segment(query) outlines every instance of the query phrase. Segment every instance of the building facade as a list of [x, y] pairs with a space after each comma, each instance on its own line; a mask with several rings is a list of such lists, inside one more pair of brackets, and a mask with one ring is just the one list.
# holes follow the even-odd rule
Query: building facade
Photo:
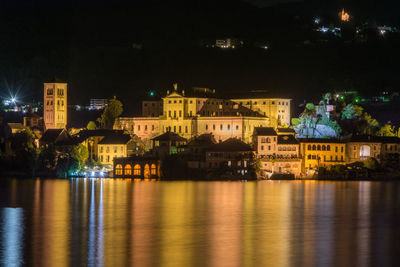
[[303, 159], [302, 173], [303, 172], [307, 174], [310, 171], [318, 170], [316, 169], [323, 167], [325, 168], [334, 165], [342, 165], [346, 164], [346, 144], [343, 140], [335, 139], [305, 138], [307, 139], [299, 139], [300, 145], [300, 150], [301, 156]]
[[290, 174], [295, 177], [299, 177], [301, 172], [301, 167], [300, 148], [299, 143], [292, 134], [283, 134], [275, 131], [275, 129], [271, 127], [260, 127], [254, 129], [253, 145], [257, 152], [257, 157], [259, 158], [261, 166], [261, 175], [264, 177], [270, 177], [275, 174]]
[[265, 127], [273, 125], [281, 125], [290, 123], [290, 99], [225, 99], [185, 96], [184, 91], [180, 92], [175, 90], [160, 101], [146, 101], [142, 103], [143, 107], [143, 117], [120, 117], [120, 128], [138, 136], [145, 142], [148, 149], [150, 148], [150, 140], [156, 136], [169, 131], [176, 133], [185, 138], [189, 139], [202, 134], [213, 134], [217, 141], [222, 141], [232, 138], [237, 138], [251, 144], [253, 132], [255, 127]]
[[44, 89], [43, 114], [45, 126], [45, 129], [62, 129], [66, 128], [67, 124], [67, 83], [44, 83]]

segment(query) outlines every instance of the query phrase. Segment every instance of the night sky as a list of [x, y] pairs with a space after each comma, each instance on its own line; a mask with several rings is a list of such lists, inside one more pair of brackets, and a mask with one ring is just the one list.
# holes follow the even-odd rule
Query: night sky
[[[70, 104], [87, 104], [90, 98], [108, 98], [114, 95], [123, 100], [126, 110], [135, 112], [140, 102], [150, 90], [163, 93], [177, 81], [182, 89], [194, 86], [215, 88], [222, 96], [228, 96], [233, 91], [265, 90], [272, 96], [292, 97], [297, 101], [316, 99], [326, 90], [357, 90], [366, 95], [374, 95], [383, 90], [400, 91], [398, 36], [376, 41], [371, 37], [367, 44], [355, 44], [348, 33], [341, 40], [333, 39], [326, 42], [312, 30], [314, 16], [322, 16], [328, 25], [338, 23], [337, 13], [345, 6], [352, 15], [352, 26], [367, 22], [371, 25], [398, 25], [398, 3], [391, 1], [293, 1], [287, 0], [207, 1], [180, 2], [176, 1], [104, 1], [36, 1], [0, 2], [0, 32], [2, 36], [0, 47], [1, 95], [6, 96], [11, 92], [16, 92], [27, 101], [41, 98], [42, 82], [53, 81], [69, 82]], [[205, 48], [205, 44], [215, 42], [215, 38], [237, 38], [245, 41], [245, 48], [227, 51]], [[270, 48], [266, 51], [255, 47], [261, 43], [267, 43]]]

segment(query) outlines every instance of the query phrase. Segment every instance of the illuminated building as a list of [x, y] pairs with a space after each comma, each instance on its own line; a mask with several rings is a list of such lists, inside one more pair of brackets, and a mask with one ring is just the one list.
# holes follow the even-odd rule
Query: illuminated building
[[235, 39], [228, 38], [226, 39], [217, 39], [215, 43], [215, 46], [221, 48], [236, 48], [241, 46], [245, 43], [243, 41]]
[[321, 167], [327, 167], [340, 164], [343, 165], [346, 163], [346, 142], [336, 139], [310, 138], [299, 139], [300, 143], [301, 156], [303, 159], [303, 172], [308, 173], [306, 171], [315, 170]]
[[44, 115], [45, 129], [62, 129], [66, 128], [67, 122], [67, 83], [44, 83], [44, 94], [43, 109]]
[[222, 99], [206, 97], [196, 97], [186, 96], [184, 91], [178, 92], [176, 86], [174, 91], [169, 93], [160, 101], [147, 101], [143, 102], [143, 117], [123, 117], [119, 118], [120, 125], [121, 129], [129, 131], [131, 134], [135, 134], [145, 142], [147, 150], [151, 148], [151, 139], [163, 133], [170, 131], [178, 134], [184, 138], [189, 139], [206, 133], [213, 134], [217, 141], [222, 141], [232, 138], [237, 138], [247, 143], [251, 143], [253, 131], [255, 127], [261, 127], [285, 125], [290, 125], [290, 99], [267, 98], [243, 99]]
[[350, 15], [346, 12], [345, 11], [343, 8], [342, 10], [339, 14], [341, 21], [346, 22], [348, 22], [350, 19]]
[[[273, 127], [260, 127], [254, 129], [253, 144], [257, 151], [257, 155], [261, 162], [261, 171], [263, 176], [267, 176], [269, 177], [274, 174], [292, 174], [297, 178], [301, 172], [301, 160], [299, 156], [300, 151], [299, 143], [293, 134], [285, 134], [293, 132], [292, 129], [279, 128], [278, 129], [278, 134]], [[279, 129], [285, 132], [283, 133], [279, 133]]]
[[216, 173], [224, 175], [233, 176], [243, 176], [251, 178], [252, 174], [250, 170], [252, 169], [251, 163], [255, 156], [255, 151], [247, 144], [235, 138], [231, 138], [219, 143], [214, 145], [208, 148], [206, 154], [206, 167], [209, 174], [211, 174], [211, 178]]
[[352, 163], [356, 162], [363, 161], [371, 157], [379, 160], [383, 157], [387, 158], [396, 154], [400, 153], [400, 138], [396, 137], [389, 137], [373, 136], [361, 135], [359, 136], [352, 136], [348, 141], [346, 145], [347, 155], [347, 163]]
[[98, 144], [98, 159], [101, 164], [109, 165], [113, 165], [114, 158], [128, 157], [128, 143], [131, 139], [130, 135], [126, 134], [113, 134], [115, 135], [110, 135], [103, 138]]
[[105, 109], [108, 103], [108, 99], [90, 99], [90, 103], [89, 110], [100, 110]]
[[160, 160], [156, 158], [150, 157], [140, 157], [132, 156], [134, 157], [118, 158], [114, 158], [114, 177], [119, 178], [138, 178], [142, 179], [155, 178], [160, 178], [161, 175], [160, 170]]

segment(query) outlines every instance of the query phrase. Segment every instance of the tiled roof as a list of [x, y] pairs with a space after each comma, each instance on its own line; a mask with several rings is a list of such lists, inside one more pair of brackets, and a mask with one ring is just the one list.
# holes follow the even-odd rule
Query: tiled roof
[[99, 143], [100, 144], [124, 144], [128, 143], [131, 139], [131, 136], [128, 134], [121, 134], [117, 133], [117, 134], [108, 135], [102, 139]]
[[278, 144], [299, 144], [299, 143], [293, 135], [278, 135]]
[[263, 135], [268, 136], [272, 136], [277, 135], [277, 134], [273, 127], [255, 127], [254, 129], [254, 133], [255, 135], [259, 135], [261, 136]]
[[168, 131], [168, 132], [165, 133], [158, 136], [154, 138], [153, 139], [153, 140], [160, 141], [186, 141], [186, 139], [173, 132]]
[[375, 136], [367, 135], [353, 135], [349, 140], [349, 142], [353, 142], [372, 143], [400, 143], [400, 138], [396, 137]]
[[295, 133], [295, 130], [291, 128], [277, 128], [277, 132], [280, 133]]
[[226, 152], [236, 152], [253, 151], [253, 149], [247, 144], [238, 139], [234, 138], [229, 138], [223, 142], [216, 144], [209, 148], [207, 151]]
[[345, 141], [340, 139], [334, 138], [301, 138], [297, 140], [301, 143], [345, 143]]

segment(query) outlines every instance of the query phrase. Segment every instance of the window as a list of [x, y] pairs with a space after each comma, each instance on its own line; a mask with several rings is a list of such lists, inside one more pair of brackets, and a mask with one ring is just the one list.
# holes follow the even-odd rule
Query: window
[[274, 105], [275, 103], [276, 102], [272, 101], [271, 104]]
[[342, 145], [341, 150], [342, 153], [344, 151], [344, 147]]
[[338, 148], [339, 147], [335, 146], [335, 152], [338, 152]]
[[174, 133], [176, 133], [176, 126], [174, 126]]
[[182, 100], [179, 100], [179, 103], [182, 103]]
[[176, 118], [177, 112], [176, 114], [176, 110], [174, 110], [174, 118]]
[[311, 159], [311, 155], [308, 155], [307, 159], [308, 158], [310, 161]]
[[315, 152], [316, 148], [316, 145], [313, 145], [312, 147], [312, 151], [313, 149]]
[[130, 164], [126, 164], [128, 165], [125, 165], [124, 171], [124, 175], [132, 175], [132, 168]]
[[106, 153], [107, 153], [111, 152], [109, 151], [109, 147], [107, 145], [106, 149]]
[[330, 145], [327, 145], [327, 151], [330, 151], [331, 149]]
[[171, 117], [171, 111], [168, 111], [168, 116]]
[[366, 145], [362, 145], [361, 147], [360, 145], [360, 157], [364, 158], [366, 157], [370, 157], [370, 146]]
[[117, 164], [115, 168], [115, 175], [122, 175], [123, 174], [122, 165], [121, 164]]
[[188, 133], [188, 126], [185, 126], [185, 133]]
[[227, 127], [228, 130], [230, 130], [230, 124], [228, 124]]
[[136, 164], [134, 167], [134, 171], [133, 169], [134, 173], [133, 172], [134, 176], [140, 176], [141, 174], [141, 168], [139, 164]]
[[236, 130], [239, 130], [239, 125], [236, 125]]
[[151, 174], [152, 175], [157, 175], [157, 169], [155, 164], [151, 164], [151, 172], [150, 170]]
[[183, 111], [179, 110], [179, 117], [182, 117], [182, 112]]
[[61, 104], [63, 107], [64, 105], [64, 101], [62, 99]]
[[152, 131], [154, 131], [155, 127], [156, 126], [152, 125]]
[[217, 129], [216, 128], [214, 123], [213, 126], [213, 130]]
[[148, 128], [146, 124], [145, 126], [145, 129], [143, 130], [147, 131]]
[[220, 130], [223, 130], [223, 125], [221, 123], [220, 128]]
[[114, 153], [117, 153], [118, 147], [116, 146], [114, 146]]
[[208, 125], [207, 123], [205, 129], [208, 130]]
[[108, 163], [110, 160], [110, 156], [108, 154], [106, 157], [106, 162]]
[[322, 151], [326, 151], [326, 146], [324, 145], [322, 145]]
[[308, 150], [311, 150], [312, 149], [310, 143], [308, 146]]
[[181, 126], [179, 126], [179, 133], [181, 133]]
[[140, 127], [141, 128], [139, 124], [138, 126], [138, 131], [140, 131]]
[[190, 104], [192, 104], [192, 100], [190, 100]]
[[268, 150], [271, 150], [271, 146], [268, 146]]
[[264, 146], [262, 144], [261, 146], [261, 150], [264, 150]]
[[321, 145], [318, 145], [317, 148], [318, 151], [321, 151]]
[[100, 149], [100, 153], [103, 153], [103, 147], [101, 145]]

